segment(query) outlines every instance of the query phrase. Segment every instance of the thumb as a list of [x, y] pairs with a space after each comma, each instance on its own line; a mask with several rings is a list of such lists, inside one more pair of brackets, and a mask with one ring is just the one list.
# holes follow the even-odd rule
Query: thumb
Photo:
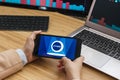
[[84, 57], [82, 56], [80, 57], [79, 57], [73, 61], [76, 63], [82, 63], [84, 61]]
[[63, 65], [64, 65], [70, 61], [72, 61], [66, 57], [63, 57], [62, 60]]
[[33, 31], [31, 35], [30, 36], [30, 37], [33, 41], [36, 37], [36, 35], [41, 33], [43, 31], [40, 30], [38, 31]]

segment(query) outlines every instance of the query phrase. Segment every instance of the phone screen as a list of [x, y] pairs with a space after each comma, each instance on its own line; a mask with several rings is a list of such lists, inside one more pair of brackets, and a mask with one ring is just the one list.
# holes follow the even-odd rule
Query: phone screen
[[35, 50], [34, 48], [35, 55], [40, 56], [46, 57], [57, 58], [59, 59], [63, 57], [64, 56], [68, 57], [69, 59], [73, 60], [78, 57], [80, 56], [81, 47], [81, 43], [82, 41], [75, 38], [67, 37], [60, 36], [46, 35], [41, 35], [37, 36], [35, 43]]

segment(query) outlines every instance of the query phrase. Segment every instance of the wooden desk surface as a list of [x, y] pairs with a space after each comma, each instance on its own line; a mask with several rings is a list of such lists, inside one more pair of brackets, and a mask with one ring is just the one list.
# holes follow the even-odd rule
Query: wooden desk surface
[[[46, 16], [50, 16], [50, 19], [49, 28], [48, 32], [44, 32], [47, 34], [63, 35], [66, 36], [84, 24], [84, 21], [67, 16], [60, 14], [56, 12], [52, 12], [36, 10], [29, 9], [17, 8], [10, 7], [0, 6], [0, 15], [33, 15]], [[64, 76], [63, 73], [58, 71], [56, 66], [58, 62], [57, 60], [53, 59], [42, 58], [27, 65], [20, 71], [16, 73], [5, 79], [6, 80], [64, 80]], [[30, 34], [32, 32], [26, 31], [28, 32], [22, 31], [0, 31], [0, 51], [2, 51], [13, 48], [14, 49], [18, 48], [22, 48], [24, 44], [26, 39]], [[82, 80], [115, 80], [115, 79], [107, 75], [84, 64], [83, 67], [81, 76], [82, 78]]]

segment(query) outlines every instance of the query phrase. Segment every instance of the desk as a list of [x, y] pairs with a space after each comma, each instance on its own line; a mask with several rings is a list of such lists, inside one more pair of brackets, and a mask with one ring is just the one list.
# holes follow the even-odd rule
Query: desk
[[[45, 32], [43, 33], [50, 34], [62, 35], [66, 36], [84, 24], [84, 21], [67, 16], [60, 14], [56, 12], [52, 12], [36, 10], [29, 9], [17, 8], [10, 7], [0, 6], [0, 15], [6, 15], [4, 14], [11, 15], [33, 15], [46, 16], [50, 16], [50, 19], [49, 28], [48, 32]], [[31, 63], [26, 65], [23, 69], [7, 78], [4, 80], [64, 80], [64, 74], [58, 71], [56, 66], [58, 62], [57, 60], [48, 58], [41, 58]], [[14, 49], [18, 48], [22, 48], [24, 44], [27, 37], [28, 36], [29, 36], [31, 32], [29, 31], [0, 31], [0, 51], [2, 51], [13, 48]], [[107, 75], [84, 64], [83, 67], [81, 76], [82, 78], [82, 80], [115, 80], [115, 79]]]

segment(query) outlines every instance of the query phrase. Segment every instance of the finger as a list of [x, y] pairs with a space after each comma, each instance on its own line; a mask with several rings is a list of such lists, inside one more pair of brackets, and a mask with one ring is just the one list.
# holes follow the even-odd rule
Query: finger
[[79, 57], [73, 61], [76, 63], [82, 63], [84, 61], [84, 57], [82, 56], [80, 57]]
[[57, 69], [61, 72], [65, 72], [65, 68], [63, 67], [61, 67]]
[[58, 68], [63, 66], [64, 65], [58, 64], [57, 66]]
[[72, 61], [66, 57], [63, 57], [62, 60], [63, 65], [64, 65], [69, 62]]
[[59, 64], [59, 65], [63, 66], [63, 63], [60, 59]]
[[64, 66], [63, 63], [64, 62], [59, 62], [59, 64], [57, 66], [59, 67]]
[[62, 59], [58, 61], [58, 63], [57, 67], [65, 66], [63, 64], [63, 63]]
[[64, 66], [60, 66], [62, 67], [58, 67], [59, 70], [65, 69]]
[[31, 32], [33, 33], [30, 35], [30, 37], [33, 41], [35, 39], [37, 34], [41, 34], [42, 31], [40, 30], [38, 31]]
[[59, 67], [64, 66], [61, 64], [63, 63], [58, 62], [60, 63], [56, 66]]

